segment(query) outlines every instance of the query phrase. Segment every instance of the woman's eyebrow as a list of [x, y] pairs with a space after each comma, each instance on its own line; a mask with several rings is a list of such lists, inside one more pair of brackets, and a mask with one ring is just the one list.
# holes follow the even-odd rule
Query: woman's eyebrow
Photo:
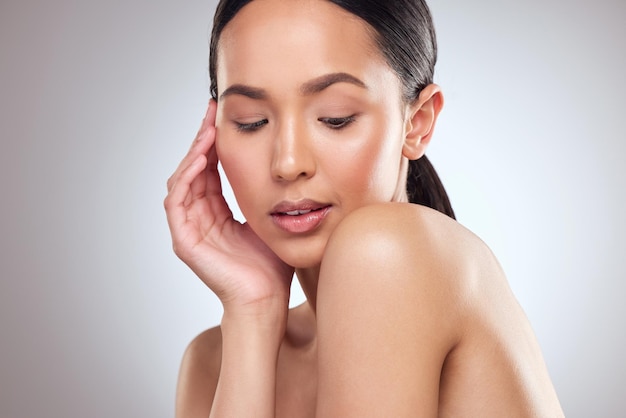
[[[367, 89], [367, 85], [362, 81], [356, 77], [347, 73], [342, 72], [326, 74], [308, 81], [301, 85], [300, 89], [301, 95], [312, 95], [320, 92], [334, 84], [343, 82], [352, 84], [362, 88]], [[219, 97], [219, 100], [231, 95], [241, 95], [256, 100], [265, 100], [268, 96], [267, 92], [263, 89], [241, 84], [234, 84], [226, 89]]]
[[350, 83], [362, 88], [367, 89], [367, 87], [365, 83], [356, 77], [350, 74], [342, 72], [332, 73], [321, 76], [304, 83], [300, 88], [301, 93], [304, 95], [309, 95], [319, 93], [333, 84], [343, 82]]
[[232, 95], [242, 95], [249, 98], [257, 100], [263, 100], [267, 98], [267, 93], [262, 89], [244, 85], [240, 84], [234, 84], [226, 89], [219, 97], [219, 99]]

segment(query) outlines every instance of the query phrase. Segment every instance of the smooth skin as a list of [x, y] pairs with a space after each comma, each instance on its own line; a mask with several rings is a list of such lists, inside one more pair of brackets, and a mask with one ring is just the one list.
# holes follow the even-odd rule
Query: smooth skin
[[[221, 326], [207, 330], [192, 341], [184, 356], [179, 377], [176, 417], [432, 417], [436, 416], [525, 417], [563, 415], [532, 331], [498, 264], [485, 244], [455, 221], [431, 209], [405, 202], [407, 160], [423, 156], [444, 101], [438, 85], [427, 86], [414, 103], [403, 104], [399, 79], [382, 58], [365, 23], [331, 3], [317, 0], [256, 0], [244, 7], [224, 29], [218, 50], [218, 102], [211, 102], [199, 133], [190, 150], [168, 182], [165, 206], [176, 254], [216, 293], [225, 307]], [[281, 201], [296, 204], [307, 198], [331, 208], [319, 226], [305, 233], [289, 233], [274, 223], [273, 210]], [[222, 195], [217, 165], [220, 160], [248, 223], [236, 223]], [[294, 269], [308, 300], [303, 305], [288, 310], [289, 288]]]

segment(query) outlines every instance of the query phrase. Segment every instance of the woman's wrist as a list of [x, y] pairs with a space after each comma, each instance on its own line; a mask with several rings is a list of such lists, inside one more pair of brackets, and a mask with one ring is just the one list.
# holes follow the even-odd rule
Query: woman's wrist
[[274, 295], [261, 297], [255, 300], [249, 300], [249, 298], [244, 298], [244, 300], [230, 300], [222, 299], [223, 311], [223, 317], [222, 321], [227, 320], [231, 320], [249, 322], [261, 322], [287, 316], [289, 301], [289, 293], [283, 294], [280, 292]]
[[246, 416], [273, 417], [275, 413], [275, 386], [278, 355], [285, 330], [288, 306], [278, 303], [266, 303], [261, 306], [247, 306], [243, 309], [231, 307], [225, 308], [221, 326], [222, 336], [222, 354], [220, 375], [211, 413], [215, 417]]
[[222, 333], [224, 338], [231, 336], [235, 337], [239, 334], [248, 335], [259, 335], [278, 343], [282, 340], [285, 331], [288, 309], [288, 300], [283, 301], [276, 299], [266, 299], [262, 301], [239, 306], [225, 305], [221, 325]]

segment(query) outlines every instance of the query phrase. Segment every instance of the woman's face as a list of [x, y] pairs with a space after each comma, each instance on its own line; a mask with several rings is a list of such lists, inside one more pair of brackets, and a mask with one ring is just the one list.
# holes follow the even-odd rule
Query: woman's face
[[217, 72], [218, 99], [217, 130], [217, 152], [242, 212], [255, 232], [285, 262], [299, 269], [319, 265], [330, 234], [343, 218], [356, 209], [372, 203], [406, 199], [405, 190], [406, 159], [402, 156], [408, 109], [402, 103], [399, 80], [383, 59], [364, 22], [330, 2], [315, 0], [290, 1], [257, 0], [247, 4], [223, 30], [218, 49]]

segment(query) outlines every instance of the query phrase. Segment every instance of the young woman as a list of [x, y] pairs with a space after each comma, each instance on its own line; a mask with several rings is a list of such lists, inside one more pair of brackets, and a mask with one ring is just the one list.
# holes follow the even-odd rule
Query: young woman
[[[481, 417], [554, 417], [563, 415], [533, 333], [489, 248], [456, 221], [443, 187], [424, 155], [443, 104], [441, 89], [432, 83], [437, 47], [429, 11], [423, 1], [225, 0], [217, 7], [210, 49], [211, 102], [197, 138], [169, 182], [165, 204], [175, 252], [220, 297], [224, 310], [221, 326], [199, 334], [186, 351], [180, 373], [176, 408], [178, 417], [423, 417], [446, 416]], [[247, 223], [236, 223], [222, 195], [217, 167], [220, 160]], [[289, 310], [289, 290], [294, 271], [308, 300], [303, 305]]]

